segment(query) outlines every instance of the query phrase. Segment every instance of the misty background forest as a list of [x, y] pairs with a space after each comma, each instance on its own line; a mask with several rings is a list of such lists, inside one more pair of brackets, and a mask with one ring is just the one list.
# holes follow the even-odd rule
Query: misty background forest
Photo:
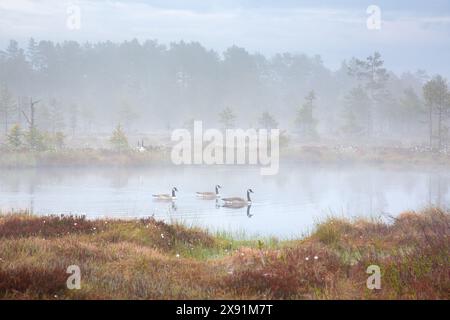
[[256, 53], [250, 53], [244, 48], [233, 46], [222, 52], [210, 50], [196, 42], [179, 42], [166, 45], [154, 40], [142, 42], [135, 40], [120, 43], [106, 42], [90, 43], [39, 41], [30, 38], [27, 46], [21, 47], [17, 41], [11, 40], [8, 46], [0, 51], [0, 140], [4, 146], [17, 147], [28, 145], [37, 148], [37, 133], [44, 135], [56, 146], [106, 146], [113, 131], [119, 146], [124, 134], [133, 137], [129, 142], [133, 147], [143, 135], [160, 134], [169, 136], [172, 129], [192, 126], [193, 120], [204, 120], [204, 127], [229, 128], [280, 128], [287, 134], [290, 142], [332, 144], [351, 143], [430, 148], [446, 153], [449, 143], [450, 95], [445, 78], [419, 70], [396, 74], [385, 68], [382, 53], [375, 52], [369, 57], [348, 57], [337, 71], [331, 70], [324, 65], [320, 55], [310, 56], [298, 53], [280, 53], [269, 57]]

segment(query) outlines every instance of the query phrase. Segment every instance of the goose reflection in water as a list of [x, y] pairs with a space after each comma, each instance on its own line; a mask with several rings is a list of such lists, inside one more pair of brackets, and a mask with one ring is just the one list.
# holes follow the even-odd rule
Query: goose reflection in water
[[254, 215], [250, 213], [251, 205], [248, 205], [247, 208], [247, 217], [250, 218]]

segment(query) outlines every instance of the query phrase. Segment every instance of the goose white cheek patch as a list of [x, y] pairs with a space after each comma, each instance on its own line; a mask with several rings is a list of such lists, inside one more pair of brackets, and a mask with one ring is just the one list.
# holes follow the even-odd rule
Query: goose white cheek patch
[[179, 165], [183, 164], [188, 165], [194, 164], [219, 165], [225, 164], [230, 165], [257, 165], [261, 166], [260, 171], [261, 175], [274, 175], [278, 173], [279, 169], [279, 145], [280, 133], [279, 129], [271, 129], [270, 131], [265, 129], [229, 129], [225, 130], [225, 136], [222, 131], [215, 129], [209, 129], [203, 132], [203, 126], [201, 121], [194, 121], [193, 133], [186, 129], [177, 129], [172, 132], [171, 141], [177, 143], [172, 147], [171, 156], [172, 163]]

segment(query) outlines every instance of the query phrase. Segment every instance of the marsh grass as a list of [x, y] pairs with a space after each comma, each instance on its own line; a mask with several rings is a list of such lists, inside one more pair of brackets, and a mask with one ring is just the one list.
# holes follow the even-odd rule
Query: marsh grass
[[23, 168], [46, 167], [80, 167], [95, 166], [99, 167], [124, 166], [146, 166], [158, 163], [167, 163], [171, 160], [167, 152], [162, 150], [143, 152], [138, 152], [134, 150], [130, 150], [119, 152], [106, 149], [97, 149], [85, 148], [83, 149], [69, 149], [41, 151], [40, 152], [23, 150], [21, 151], [13, 151], [1, 150], [0, 164], [0, 168]]
[[[236, 237], [232, 233], [222, 232], [209, 233], [203, 230], [174, 223], [169, 224], [150, 218], [135, 220], [88, 220], [83, 217], [65, 216], [34, 216], [25, 212], [0, 215], [0, 297], [6, 299], [210, 299], [241, 299], [448, 299], [450, 291], [449, 254], [450, 215], [448, 211], [431, 208], [418, 213], [406, 212], [388, 222], [371, 219], [357, 219], [329, 218], [319, 223], [310, 234], [300, 239], [284, 241], [267, 238]], [[380, 265], [382, 275], [382, 289], [373, 291], [366, 288], [366, 268], [372, 264]], [[65, 269], [70, 265], [78, 265], [82, 271], [81, 290], [67, 290]]]
[[[142, 153], [132, 149], [117, 152], [112, 150], [99, 148], [82, 148], [78, 149], [72, 148], [65, 148], [58, 150], [35, 151], [25, 150], [8, 150], [0, 147], [0, 168], [23, 168], [46, 167], [85, 167], [89, 166], [106, 167], [114, 167], [118, 166], [129, 167], [171, 163], [170, 148], [154, 149]], [[450, 155], [442, 153], [421, 152], [406, 148], [378, 147], [341, 147], [322, 145], [304, 145], [281, 149], [281, 157], [299, 162], [329, 164], [355, 164], [360, 163], [382, 165], [396, 167], [437, 165], [448, 166], [450, 162]]]

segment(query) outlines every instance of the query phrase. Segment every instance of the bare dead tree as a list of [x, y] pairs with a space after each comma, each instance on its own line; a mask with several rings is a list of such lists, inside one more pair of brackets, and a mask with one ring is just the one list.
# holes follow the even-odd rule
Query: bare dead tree
[[22, 112], [26, 120], [29, 125], [29, 128], [32, 129], [35, 127], [35, 105], [41, 101], [41, 100], [32, 101], [34, 100], [31, 97], [30, 99], [30, 117], [28, 117], [26, 113], [22, 110]]

